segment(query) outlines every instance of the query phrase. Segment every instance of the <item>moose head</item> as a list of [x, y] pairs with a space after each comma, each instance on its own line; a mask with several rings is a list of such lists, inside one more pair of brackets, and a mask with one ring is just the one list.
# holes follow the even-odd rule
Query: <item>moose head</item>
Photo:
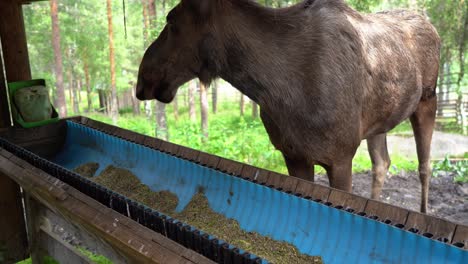
[[211, 52], [214, 39], [213, 34], [213, 19], [218, 0], [182, 0], [175, 8], [171, 10], [167, 16], [167, 23], [157, 39], [152, 43], [146, 51], [139, 68], [138, 81], [136, 91], [136, 95], [139, 100], [147, 100], [156, 99], [165, 103], [170, 103], [174, 98], [177, 92], [178, 87], [191, 80], [198, 77], [203, 83], [209, 83], [213, 76], [213, 70], [210, 64], [208, 57]]

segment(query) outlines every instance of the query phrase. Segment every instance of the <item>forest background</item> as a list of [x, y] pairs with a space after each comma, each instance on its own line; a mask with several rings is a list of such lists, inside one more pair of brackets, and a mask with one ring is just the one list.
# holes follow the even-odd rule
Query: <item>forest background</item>
[[[155, 136], [179, 144], [256, 166], [283, 173], [287, 171], [280, 153], [271, 144], [260, 119], [258, 106], [222, 80], [215, 81], [210, 87], [204, 87], [196, 79], [180, 88], [175, 101], [168, 105], [155, 102], [140, 102], [134, 96], [138, 67], [145, 50], [164, 28], [166, 15], [180, 0], [125, 0], [121, 1], [103, 0], [53, 0], [33, 3], [23, 7], [31, 66], [33, 78], [46, 79], [55, 106], [62, 116], [83, 115], [151, 136]], [[453, 133], [467, 133], [463, 118], [463, 108], [468, 98], [468, 81], [465, 77], [468, 30], [468, 9], [466, 0], [346, 0], [352, 7], [363, 12], [373, 12], [390, 9], [407, 8], [424, 12], [436, 27], [442, 39], [438, 94], [443, 103], [451, 102], [457, 110], [451, 119], [441, 119], [437, 129]], [[416, 159], [392, 153], [393, 173], [403, 170], [417, 170]], [[353, 162], [353, 171], [358, 172], [368, 170], [372, 167], [367, 153], [359, 152]], [[272, 0], [260, 0], [263, 5], [277, 7], [289, 6], [300, 1]], [[390, 133], [405, 134], [411, 130], [409, 123], [405, 121]]]

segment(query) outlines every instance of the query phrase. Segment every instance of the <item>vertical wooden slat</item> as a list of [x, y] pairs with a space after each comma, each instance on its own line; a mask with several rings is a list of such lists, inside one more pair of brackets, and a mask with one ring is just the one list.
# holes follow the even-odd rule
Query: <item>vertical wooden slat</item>
[[446, 238], [451, 241], [455, 232], [456, 224], [449, 222], [448, 221], [417, 212], [410, 212], [408, 216], [407, 220], [405, 224], [406, 228], [413, 228], [418, 229], [420, 234], [427, 233], [431, 233], [436, 239], [441, 237]]
[[298, 182], [295, 192], [300, 194], [305, 197], [309, 197], [313, 199], [319, 199], [323, 201], [327, 201], [331, 191], [331, 189], [325, 186], [320, 185], [309, 181], [299, 179]]
[[21, 195], [19, 186], [12, 180], [4, 174], [0, 174], [0, 263], [13, 263], [25, 259], [28, 255], [28, 247], [25, 224], [23, 214], [23, 207], [21, 201]]
[[40, 240], [39, 227], [39, 220], [40, 222], [38, 211], [37, 202], [31, 198], [28, 194], [25, 194], [24, 200], [27, 226], [28, 230], [28, 237], [32, 262], [32, 264], [40, 264], [44, 256], [43, 252], [40, 251], [39, 238]]
[[351, 208], [355, 210], [356, 212], [360, 212], [364, 211], [365, 208], [367, 203], [367, 199], [363, 197], [359, 196], [353, 194], [338, 190], [332, 190], [327, 201], [332, 203], [334, 207], [335, 206], [342, 206], [345, 208]]
[[[27, 49], [27, 45], [22, 10], [20, 1], [0, 1], [0, 35], [1, 49], [3, 56], [3, 60], [0, 64], [0, 127], [7, 127], [11, 126], [9, 109], [5, 81], [10, 82], [31, 79], [31, 74]], [[0, 259], [1, 263], [13, 263], [25, 259], [28, 254], [28, 246], [27, 239], [20, 188], [17, 184], [5, 175], [0, 174]], [[6, 253], [2, 254], [2, 247], [6, 249]]]
[[457, 224], [453, 238], [451, 242], [454, 243], [462, 243], [464, 244], [464, 248], [468, 250], [468, 226], [458, 225]]
[[23, 17], [22, 8], [20, 1], [0, 1], [0, 36], [1, 40], [5, 66], [6, 78], [8, 82], [26, 80], [31, 79], [31, 73], [27, 48], [26, 36]]
[[11, 126], [10, 107], [9, 109], [8, 100], [8, 95], [7, 91], [6, 78], [4, 75], [3, 58], [1, 44], [0, 47], [0, 128], [3, 128]]

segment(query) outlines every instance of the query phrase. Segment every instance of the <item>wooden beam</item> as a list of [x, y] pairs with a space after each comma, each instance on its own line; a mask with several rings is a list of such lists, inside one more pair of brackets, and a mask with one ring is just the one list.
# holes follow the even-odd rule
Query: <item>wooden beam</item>
[[11, 118], [8, 96], [6, 78], [5, 73], [4, 75], [3, 57], [1, 45], [1, 38], [0, 41], [0, 128], [4, 128], [9, 127], [12, 125]]
[[[11, 126], [10, 116], [6, 86], [6, 82], [25, 80], [31, 79], [25, 31], [21, 3], [18, 1], [6, 1], [2, 0], [0, 3], [0, 45], [3, 56], [0, 60], [0, 127], [7, 127]], [[0, 252], [0, 263], [13, 263], [25, 259], [28, 255], [28, 245], [20, 187], [12, 180], [3, 174], [0, 174], [0, 212], [2, 212], [0, 219], [0, 248], [4, 246], [5, 252]]]
[[21, 2], [17, 1], [0, 1], [0, 36], [5, 64], [6, 78], [8, 82], [27, 80], [31, 79], [31, 73], [29, 61], [23, 15]]
[[124, 263], [161, 263], [210, 264], [214, 262], [179, 244], [167, 238], [108, 208], [73, 188], [16, 157], [4, 150], [0, 150], [0, 173], [4, 173], [21, 185], [25, 192], [29, 194], [32, 198], [69, 223], [79, 229], [98, 238], [124, 258]]
[[23, 214], [23, 208], [21, 200], [20, 188], [16, 183], [7, 176], [0, 172], [0, 263], [15, 263], [28, 257], [28, 247], [25, 224]]

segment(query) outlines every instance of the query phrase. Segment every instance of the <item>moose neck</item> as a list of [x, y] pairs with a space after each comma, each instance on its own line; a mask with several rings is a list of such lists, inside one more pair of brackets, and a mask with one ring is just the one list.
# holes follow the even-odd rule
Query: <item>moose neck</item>
[[222, 58], [218, 75], [227, 81], [262, 107], [268, 108], [282, 99], [289, 98], [298, 98], [295, 94], [302, 84], [293, 78], [298, 74], [294, 74], [296, 65], [291, 65], [291, 55], [287, 51], [291, 42], [287, 39], [292, 37], [299, 28], [300, 19], [297, 15], [297, 11], [289, 9], [275, 9], [265, 8], [249, 1], [240, 1], [230, 7], [229, 14], [222, 16], [222, 28], [216, 31], [221, 35], [217, 39], [222, 39], [221, 50], [218, 58]]

